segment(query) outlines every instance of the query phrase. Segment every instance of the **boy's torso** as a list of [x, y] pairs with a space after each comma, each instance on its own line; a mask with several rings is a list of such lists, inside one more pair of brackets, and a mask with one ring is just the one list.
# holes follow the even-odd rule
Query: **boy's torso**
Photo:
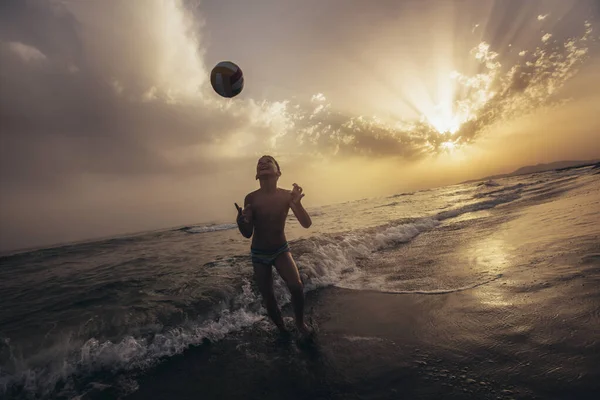
[[284, 233], [285, 223], [289, 210], [290, 196], [290, 192], [286, 190], [278, 188], [274, 193], [266, 193], [259, 190], [252, 192], [250, 201], [252, 208], [252, 215], [254, 228], [252, 244], [253, 248], [266, 250], [275, 249], [281, 246], [287, 241]]

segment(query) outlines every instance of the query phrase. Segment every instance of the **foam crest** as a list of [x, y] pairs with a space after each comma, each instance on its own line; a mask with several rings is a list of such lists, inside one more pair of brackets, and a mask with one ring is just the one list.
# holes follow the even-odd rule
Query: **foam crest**
[[417, 236], [422, 232], [430, 230], [441, 223], [437, 220], [428, 218], [424, 218], [414, 223], [405, 224], [389, 227], [384, 231], [376, 234], [374, 239], [377, 251], [397, 244], [408, 242]]
[[360, 260], [371, 257], [374, 252], [392, 247], [398, 244], [407, 242], [413, 239], [421, 233], [429, 230], [440, 224], [438, 220], [427, 218], [423, 218], [413, 222], [390, 226], [378, 232], [373, 233], [353, 232], [337, 236], [326, 236], [309, 239], [299, 244], [299, 254], [296, 258], [304, 281], [308, 290], [333, 285], [343, 285], [350, 281], [357, 281], [367, 273], [359, 267]]
[[306, 242], [305, 247], [301, 253], [297, 258], [297, 263], [307, 290], [312, 290], [321, 287], [333, 285], [341, 281], [345, 276], [350, 275], [362, 274], [362, 270], [357, 266], [357, 260], [362, 257], [367, 257], [371, 254], [372, 250], [361, 238], [352, 234], [349, 234], [341, 238], [327, 238], [311, 239]]
[[190, 233], [203, 233], [219, 231], [225, 230], [236, 229], [238, 225], [234, 224], [221, 224], [217, 225], [201, 226], [188, 227], [181, 229], [184, 231]]

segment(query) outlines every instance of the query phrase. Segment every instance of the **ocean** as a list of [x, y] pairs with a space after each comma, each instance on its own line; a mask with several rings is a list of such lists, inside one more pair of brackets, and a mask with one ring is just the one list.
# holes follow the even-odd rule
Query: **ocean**
[[[290, 212], [286, 233], [307, 292], [307, 314], [318, 329], [317, 340], [310, 349], [304, 349], [292, 340], [282, 342], [269, 322], [252, 278], [248, 241], [237, 231], [233, 201], [231, 222], [189, 226], [0, 256], [0, 397], [8, 399], [88, 399], [107, 398], [150, 399], [292, 398], [327, 399], [458, 398], [545, 398], [568, 399], [595, 398], [600, 392], [600, 170], [597, 166], [538, 173], [360, 200], [308, 209], [314, 224], [306, 231]], [[293, 326], [287, 290], [275, 272], [275, 290], [287, 322]]]

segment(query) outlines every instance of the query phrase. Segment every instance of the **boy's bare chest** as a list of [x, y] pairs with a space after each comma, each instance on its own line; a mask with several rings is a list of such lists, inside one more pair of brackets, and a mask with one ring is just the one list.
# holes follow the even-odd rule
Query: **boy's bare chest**
[[288, 201], [280, 195], [277, 196], [267, 196], [255, 199], [252, 209], [255, 220], [267, 222], [286, 218], [289, 208]]

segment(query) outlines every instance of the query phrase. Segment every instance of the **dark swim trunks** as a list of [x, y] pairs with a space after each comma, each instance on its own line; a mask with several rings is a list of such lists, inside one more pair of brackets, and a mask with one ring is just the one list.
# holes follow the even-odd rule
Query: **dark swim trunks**
[[251, 252], [252, 262], [255, 263], [269, 265], [273, 265], [276, 258], [280, 255], [286, 252], [291, 251], [287, 242], [277, 249], [273, 250], [263, 250], [259, 249], [251, 248]]

